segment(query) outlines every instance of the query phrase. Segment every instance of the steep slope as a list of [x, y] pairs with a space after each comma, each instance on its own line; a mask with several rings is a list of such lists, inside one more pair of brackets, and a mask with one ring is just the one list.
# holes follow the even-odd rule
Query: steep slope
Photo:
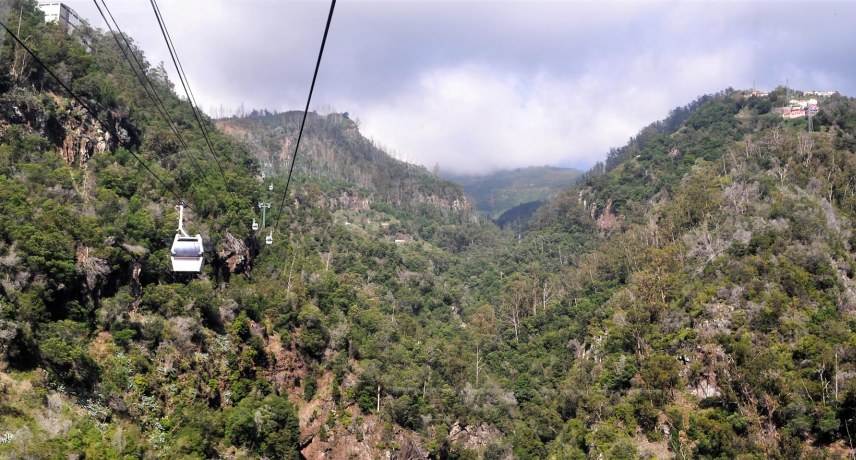
[[[742, 455], [787, 458], [809, 455], [849, 455], [854, 393], [853, 323], [853, 191], [849, 181], [856, 173], [853, 138], [856, 101], [836, 96], [822, 101], [815, 132], [806, 132], [806, 120], [782, 121], [780, 114], [764, 114], [757, 101], [731, 91], [701, 99], [681, 123], [655, 123], [623, 149], [612, 152], [606, 167], [597, 166], [577, 189], [570, 190], [541, 210], [540, 228], [579, 233], [580, 228], [597, 229], [603, 242], [564, 273], [563, 290], [574, 302], [547, 313], [538, 332], [529, 336], [527, 350], [539, 349], [548, 337], [569, 345], [570, 366], [555, 372], [555, 401], [564, 424], [546, 451], [557, 458], [567, 455], [624, 455], [628, 452], [695, 458], [734, 458]], [[785, 91], [774, 91], [772, 106]], [[569, 322], [573, 326], [563, 329], [552, 326]]]
[[530, 167], [496, 172], [486, 175], [460, 175], [441, 173], [445, 177], [461, 185], [466, 193], [473, 197], [477, 209], [492, 218], [497, 218], [504, 212], [516, 206], [535, 201], [544, 201], [571, 185], [582, 173], [574, 168], [544, 167]]
[[535, 213], [544, 203], [543, 201], [533, 201], [518, 205], [502, 213], [495, 221], [500, 228], [510, 228], [519, 234], [527, 229], [529, 224]]
[[[856, 394], [853, 221], [856, 211], [856, 100], [837, 96], [822, 100], [810, 134], [803, 120], [785, 121], [772, 111], [788, 93], [779, 89], [763, 100], [730, 91], [701, 98], [647, 129], [537, 211], [527, 233], [512, 236], [446, 202], [461, 195], [455, 187], [373, 153], [363, 161], [354, 153], [370, 151], [341, 115], [314, 120], [313, 155], [290, 196], [272, 245], [258, 244], [261, 233], [248, 230], [258, 200], [270, 196], [256, 160], [244, 144], [214, 131], [211, 138], [227, 174], [203, 156], [204, 139], [192, 129], [190, 107], [177, 98], [158, 69], [148, 69], [169, 103], [191, 148], [179, 149], [140, 92], [109, 37], [83, 30], [100, 51], [95, 55], [42, 19], [30, 2], [23, 2], [22, 29], [101, 111], [112, 128], [100, 130], [36, 67], [0, 68], [0, 348], [0, 456], [14, 458], [174, 458], [435, 458], [831, 458], [851, 456]], [[205, 270], [197, 277], [169, 273], [165, 256], [175, 223], [172, 197], [130, 155], [137, 154], [169, 185], [182, 185], [194, 209], [189, 219], [208, 239]], [[397, 186], [432, 199], [395, 196]], [[268, 151], [282, 153], [286, 128]], [[275, 191], [281, 189], [284, 175], [274, 172]], [[280, 124], [283, 118], [242, 122]], [[341, 194], [371, 201], [359, 206]], [[8, 43], [1, 56], [16, 53]]]
[[[642, 132], [629, 146], [612, 152], [609, 165], [595, 168], [578, 188], [570, 189], [541, 209], [529, 233], [515, 243], [492, 230], [456, 226], [434, 240], [455, 253], [432, 277], [462, 320], [460, 329], [445, 328], [412, 309], [422, 328], [411, 329], [405, 311], [387, 310], [389, 322], [377, 330], [392, 344], [412, 340], [409, 347], [361, 355], [354, 397], [364, 413], [387, 414], [396, 433], [435, 433], [428, 443], [435, 455], [534, 458], [661, 457], [701, 458], [847, 456], [851, 393], [854, 387], [849, 304], [852, 297], [851, 194], [847, 179], [856, 173], [852, 168], [854, 101], [842, 97], [823, 100], [817, 133], [805, 133], [805, 121], [785, 121], [756, 107], [770, 106], [729, 91], [700, 99]], [[367, 432], [375, 436], [374, 420], [365, 419], [353, 429], [336, 429], [334, 439], [312, 443], [330, 453]]]
[[[15, 1], [10, 9], [22, 17], [20, 31], [29, 46], [96, 112], [91, 115], [9, 38], [0, 51], [0, 270], [0, 458], [56, 458], [74, 454], [102, 458], [158, 456], [214, 456], [224, 435], [224, 408], [234, 405], [219, 393], [216, 370], [203, 371], [206, 365], [225, 368], [235, 354], [223, 353], [208, 361], [207, 352], [231, 346], [222, 329], [232, 313], [218, 310], [224, 300], [218, 296], [231, 275], [250, 272], [256, 243], [247, 226], [260, 189], [252, 180], [258, 165], [245, 149], [221, 135], [204, 119], [215, 152], [207, 152], [207, 143], [195, 126], [191, 107], [176, 97], [162, 70], [144, 66], [188, 146], [182, 145], [158, 116], [111, 37], [81, 26], [71, 37], [54, 24], [46, 24], [32, 1]], [[188, 199], [187, 227], [205, 235], [206, 269], [198, 279], [169, 272], [167, 253], [178, 217], [173, 208], [179, 197]], [[254, 393], [236, 413], [264, 404], [271, 409], [262, 419], [283, 441], [265, 449], [283, 456], [298, 449], [294, 407], [269, 391]], [[239, 377], [228, 383], [236, 389], [250, 386]], [[242, 446], [245, 440], [234, 433], [234, 445]], [[83, 41], [99, 53], [88, 53]]]
[[[446, 213], [472, 210], [472, 206], [457, 185], [429, 174], [424, 168], [394, 159], [371, 141], [360, 134], [356, 123], [345, 114], [331, 113], [323, 117], [313, 112], [308, 116], [295, 169], [298, 175], [309, 178], [322, 185], [326, 194], [335, 195], [345, 190], [357, 190], [360, 200], [367, 205], [377, 203], [403, 209], [433, 208]], [[246, 143], [254, 152], [262, 163], [271, 165], [271, 173], [288, 171], [303, 112], [292, 111], [279, 114], [217, 120], [217, 126], [224, 132]]]
[[[159, 119], [109, 36], [83, 28], [78, 31], [99, 53], [88, 54], [79, 39], [44, 21], [31, 1], [12, 5], [23, 16], [21, 31], [49, 66], [68, 70], [62, 74], [105, 122], [104, 128], [67, 96], [55, 81], [7, 41], [1, 56], [15, 55], [25, 66], [12, 69], [6, 59], [0, 63], [0, 332], [0, 457], [53, 458], [84, 454], [89, 457], [292, 458], [303, 449], [309, 454], [330, 434], [356, 445], [354, 435], [374, 440], [370, 446], [358, 446], [373, 457], [409, 448], [424, 451], [434, 425], [421, 417], [444, 413], [438, 394], [428, 394], [418, 376], [425, 365], [423, 345], [442, 356], [454, 355], [454, 343], [431, 334], [456, 322], [461, 295], [434, 278], [452, 265], [451, 249], [460, 250], [473, 243], [473, 236], [458, 230], [460, 222], [474, 222], [457, 186], [384, 158], [378, 150], [361, 165], [336, 159], [330, 165], [348, 173], [332, 180], [313, 166], [299, 176], [271, 246], [262, 245], [249, 227], [258, 200], [272, 196], [258, 179], [259, 165], [244, 145], [220, 134], [204, 119], [224, 172], [222, 176], [194, 122], [191, 108], [174, 94], [161, 69], [146, 68], [189, 146], [186, 150]], [[206, 264], [200, 277], [170, 273], [167, 254], [177, 218], [171, 190], [188, 199], [187, 226], [205, 236]], [[458, 368], [438, 362], [431, 381], [448, 388], [460, 387]], [[405, 405], [412, 392], [421, 382], [424, 400]], [[380, 412], [374, 406], [375, 385], [383, 383]], [[273, 175], [279, 192], [285, 176]], [[342, 200], [342, 194], [368, 200]], [[350, 175], [360, 165], [361, 176]]]

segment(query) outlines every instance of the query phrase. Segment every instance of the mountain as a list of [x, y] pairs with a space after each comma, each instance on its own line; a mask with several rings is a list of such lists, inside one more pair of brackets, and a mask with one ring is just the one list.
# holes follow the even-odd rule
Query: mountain
[[[448, 212], [470, 211], [473, 207], [458, 186], [436, 177], [423, 168], [394, 159], [371, 141], [360, 134], [356, 123], [346, 114], [333, 113], [323, 116], [313, 113], [308, 114], [295, 169], [297, 174], [323, 184], [326, 193], [338, 195], [338, 199], [350, 202], [351, 206], [366, 207], [376, 204], [412, 209], [420, 207], [435, 208]], [[288, 171], [303, 113], [293, 111], [279, 114], [222, 119], [215, 122], [221, 131], [245, 143], [263, 164], [270, 164], [272, 174], [278, 174]]]
[[[159, 68], [145, 67], [185, 143], [159, 115], [109, 35], [83, 28], [71, 36], [44, 20], [30, 1], [15, 5], [27, 41], [92, 110], [91, 114], [7, 39], [0, 56], [0, 91], [0, 458], [434, 458], [842, 458], [851, 456], [856, 415], [856, 265], [854, 227], [856, 216], [856, 100], [839, 95], [820, 98], [811, 131], [805, 118], [784, 119], [781, 108], [806, 95], [782, 87], [762, 97], [731, 90], [700, 97], [648, 127], [534, 212], [525, 232], [505, 232], [465, 207], [451, 206], [461, 189], [420, 169], [397, 163], [362, 139], [344, 114], [314, 115], [281, 216], [272, 206], [267, 229], [251, 231], [259, 200], [281, 199], [294, 113], [216, 122], [201, 116], [207, 135], [198, 130], [190, 104], [177, 96]], [[167, 256], [178, 216], [174, 206], [180, 196], [188, 200], [187, 227], [203, 235], [205, 266], [199, 275], [171, 273]]]
[[529, 202], [545, 200], [572, 184], [581, 172], [573, 168], [543, 167], [529, 167], [495, 172], [487, 175], [459, 175], [448, 173], [442, 173], [444, 177], [461, 185], [466, 193], [474, 199], [476, 209], [495, 219], [504, 212], [516, 206]]
[[840, 359], [850, 351], [853, 247], [851, 232], [855, 210], [848, 182], [856, 171], [853, 161], [856, 101], [837, 96], [821, 100], [813, 131], [807, 132], [806, 119], [786, 120], [769, 109], [785, 102], [787, 91], [780, 88], [763, 99], [730, 90], [700, 99], [674, 111], [668, 119], [648, 126], [625, 147], [611, 151], [606, 163], [588, 172], [578, 187], [567, 191], [539, 211], [538, 233], [599, 234], [598, 242], [563, 274], [564, 295], [574, 298], [572, 305], [546, 314], [537, 333], [526, 340], [531, 343], [550, 338], [574, 350], [570, 365], [557, 372], [559, 399], [565, 422], [553, 455], [646, 453], [650, 455], [702, 458], [835, 456], [848, 450], [840, 444], [852, 427], [853, 361]]
[[[220, 457], [315, 458], [331, 438], [378, 455], [430, 445], [433, 425], [424, 419], [442, 399], [439, 388], [461, 388], [457, 364], [433, 362], [442, 356], [453, 356], [461, 344], [450, 324], [459, 323], [463, 285], [444, 282], [458, 253], [489, 235], [489, 226], [470, 211], [460, 187], [388, 157], [361, 137], [344, 115], [311, 117], [289, 196], [268, 215], [275, 243], [261, 244], [268, 228], [253, 233], [249, 223], [258, 216], [257, 202], [282, 200], [286, 169], [271, 168], [265, 182], [256, 144], [231, 137], [247, 123], [269, 123], [282, 130], [282, 143], [293, 137], [295, 113], [269, 119], [235, 121], [221, 131], [203, 114], [199, 130], [190, 104], [176, 95], [162, 68], [148, 66], [143, 53], [131, 44], [164, 107], [156, 109], [111, 36], [82, 26], [71, 35], [45, 20], [32, 2], [21, 2], [10, 9], [21, 15], [21, 33], [46, 65], [64, 80], [61, 84], [9, 39], [0, 50], [0, 77], [0, 392], [0, 458], [52, 458], [84, 454], [90, 457]], [[176, 227], [176, 203], [186, 198], [185, 227], [203, 235], [205, 266], [198, 276], [170, 272], [168, 253]], [[433, 373], [420, 401], [413, 400], [427, 365]], [[381, 410], [373, 410], [377, 385], [382, 387]]]
[[515, 232], [520, 233], [528, 229], [528, 225], [535, 213], [544, 203], [543, 201], [532, 201], [514, 207], [502, 213], [494, 222], [502, 229], [507, 227], [512, 228]]

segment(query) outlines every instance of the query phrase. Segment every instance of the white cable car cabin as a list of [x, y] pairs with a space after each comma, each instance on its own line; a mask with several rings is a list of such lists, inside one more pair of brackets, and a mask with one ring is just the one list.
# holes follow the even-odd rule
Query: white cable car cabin
[[203, 264], [203, 247], [201, 235], [189, 236], [183, 228], [183, 214], [184, 202], [179, 205], [179, 225], [170, 252], [170, 256], [173, 272], [200, 272]]
[[253, 221], [252, 226], [251, 226], [254, 231], [259, 229], [259, 225], [255, 219], [254, 217]]
[[270, 246], [273, 242], [272, 233], [272, 229], [270, 233], [265, 239], [265, 243]]
[[268, 190], [271, 191], [273, 191], [274, 187], [272, 183], [270, 184], [269, 185]]

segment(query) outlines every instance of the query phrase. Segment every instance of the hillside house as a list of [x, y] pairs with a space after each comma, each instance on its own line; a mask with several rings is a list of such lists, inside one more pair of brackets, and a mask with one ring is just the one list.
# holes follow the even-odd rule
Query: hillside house
[[784, 119], [793, 119], [805, 117], [808, 115], [815, 115], [818, 113], [819, 109], [818, 101], [816, 99], [800, 100], [795, 99], [790, 101], [788, 106], [773, 109], [773, 111], [781, 114]]
[[36, 5], [45, 15], [45, 22], [56, 22], [70, 34], [84, 22], [76, 12], [67, 5], [61, 2], [55, 1], [41, 1]]

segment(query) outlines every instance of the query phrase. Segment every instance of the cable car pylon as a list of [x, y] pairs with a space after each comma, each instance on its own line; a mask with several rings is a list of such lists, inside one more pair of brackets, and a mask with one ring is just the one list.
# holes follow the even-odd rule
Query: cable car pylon
[[266, 216], [266, 210], [270, 208], [271, 204], [270, 203], [260, 202], [258, 206], [262, 211], [262, 221], [261, 228], [265, 228]]

